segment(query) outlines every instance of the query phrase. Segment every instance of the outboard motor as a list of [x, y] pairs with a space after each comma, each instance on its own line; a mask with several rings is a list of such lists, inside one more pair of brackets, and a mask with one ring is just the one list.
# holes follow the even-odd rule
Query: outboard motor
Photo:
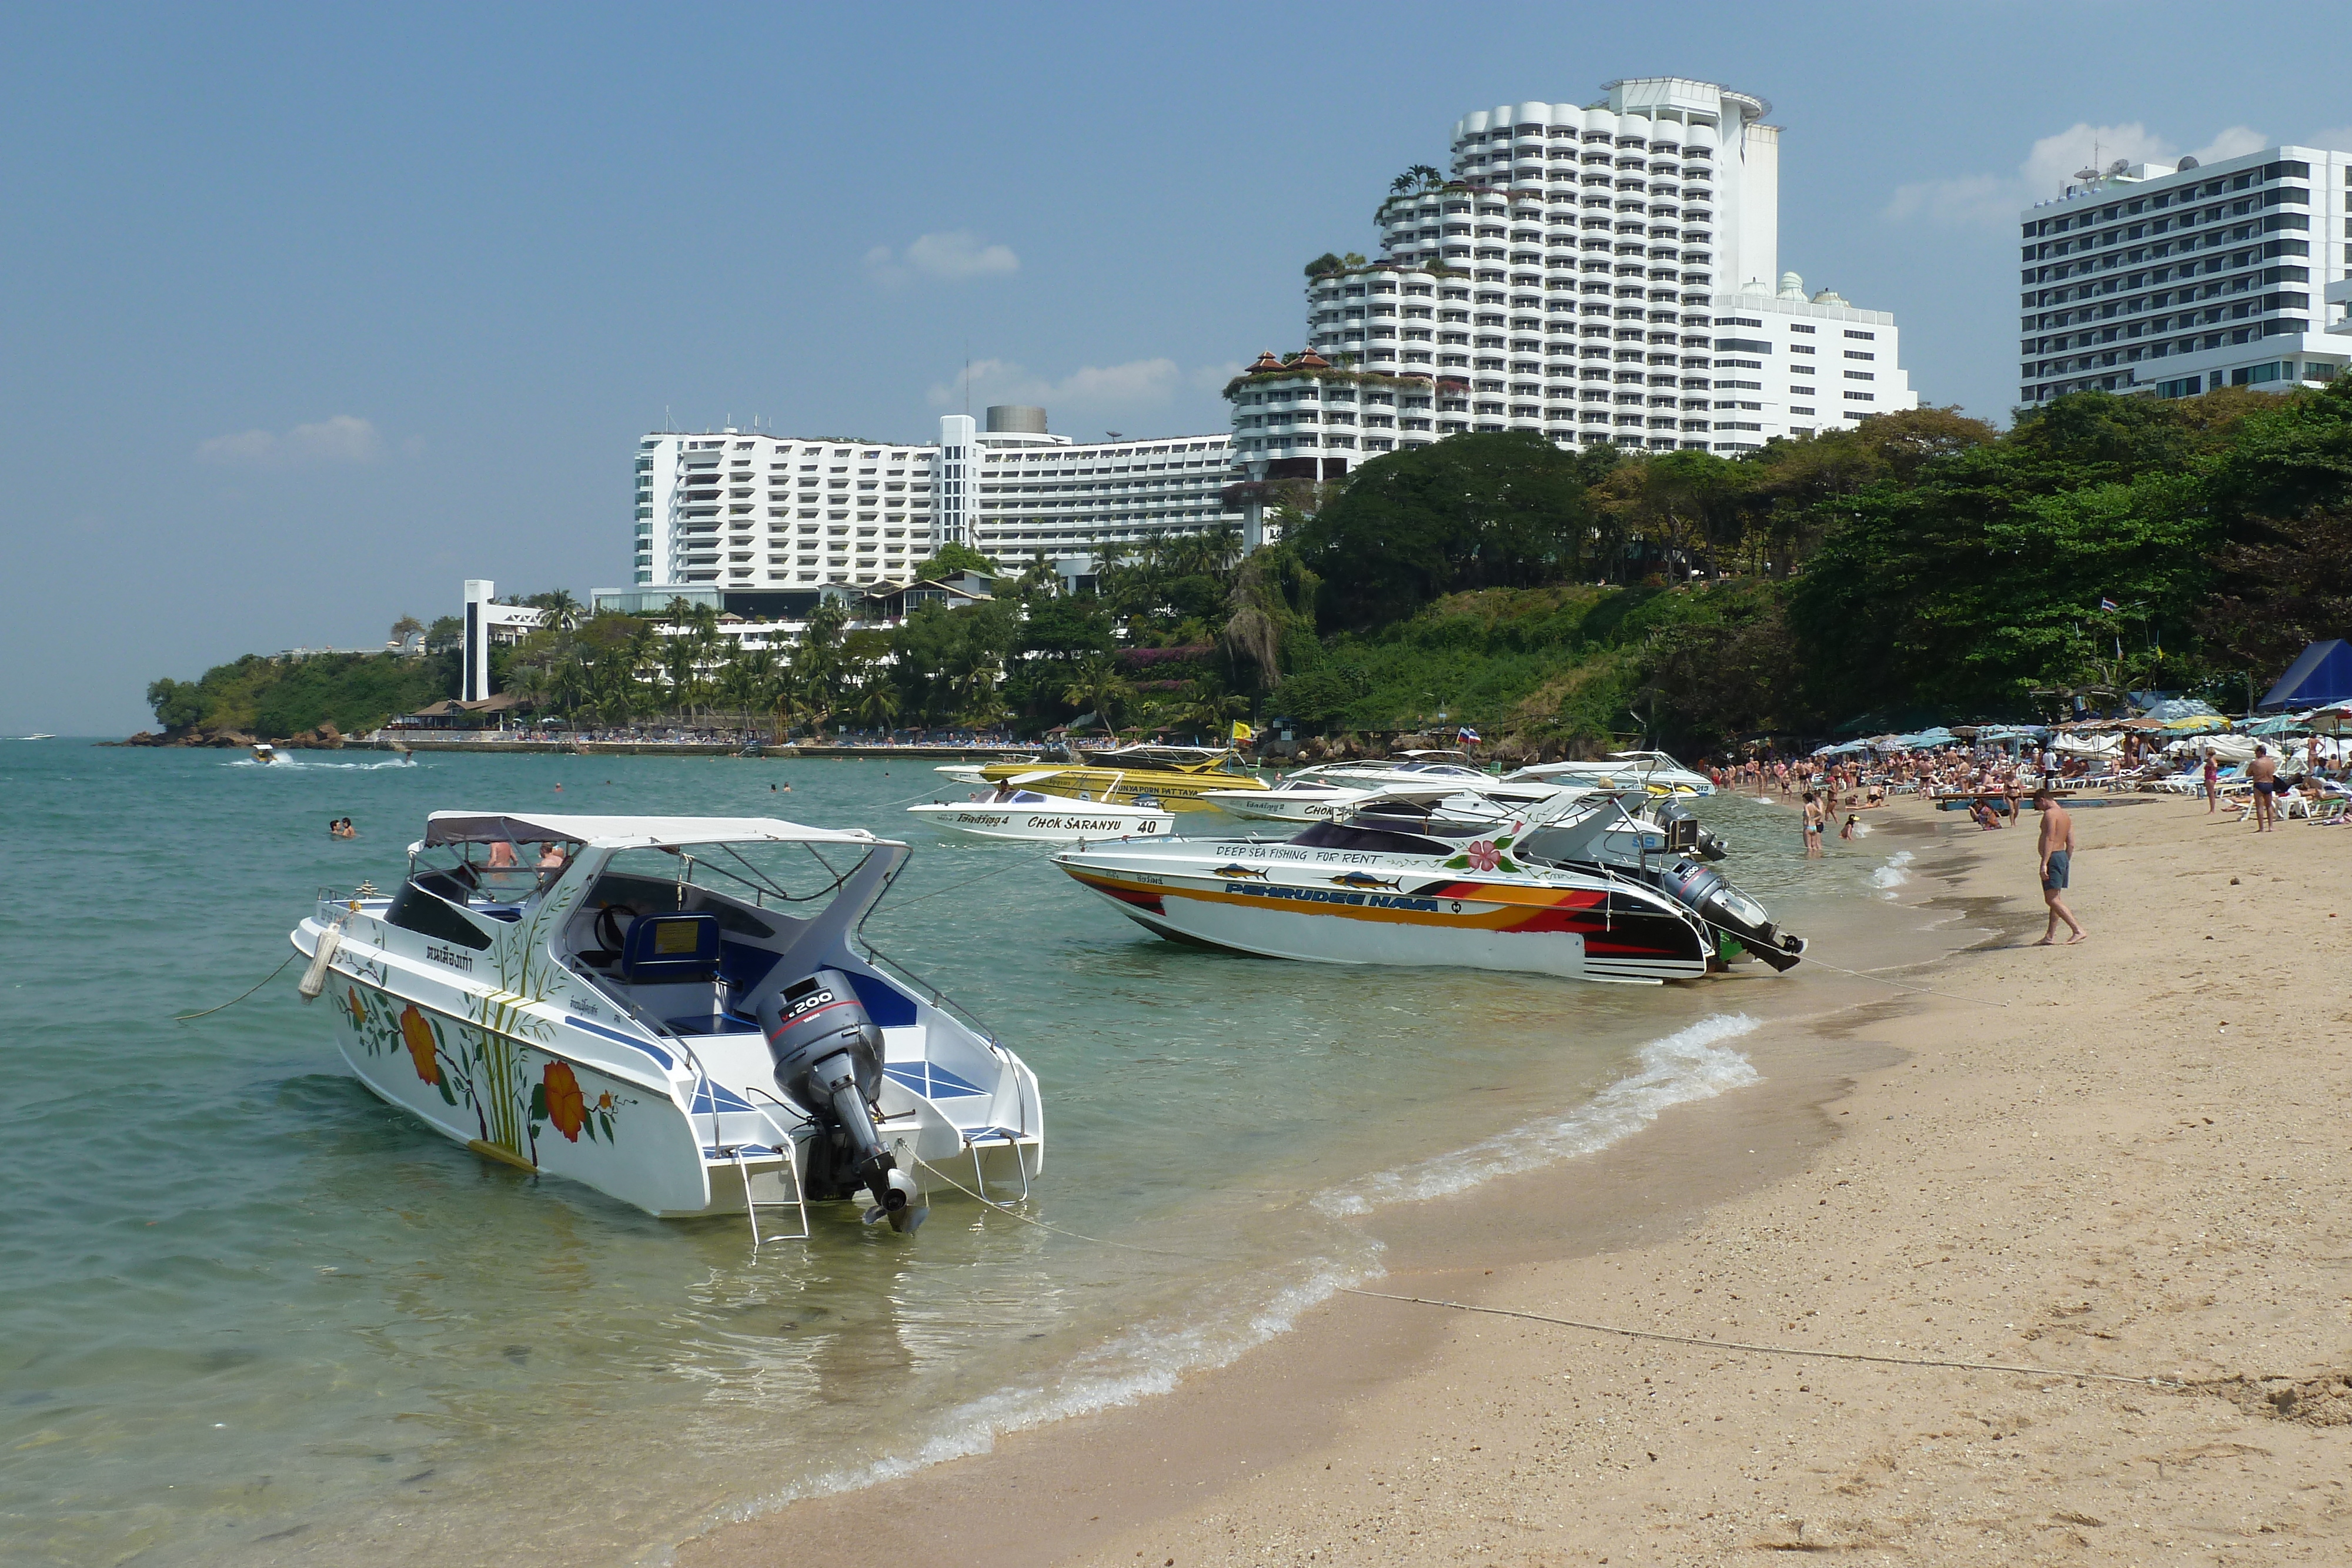
[[1806, 946], [1802, 938], [1780, 932], [1762, 907], [1717, 872], [1685, 857], [1654, 873], [1658, 886], [1697, 914], [1709, 926], [1738, 940], [1741, 946], [1778, 971], [1785, 971], [1798, 964]]
[[876, 1206], [867, 1219], [887, 1218], [895, 1230], [908, 1230], [919, 1224], [924, 1209], [909, 1206], [917, 1188], [883, 1147], [873, 1119], [882, 1080], [880, 1030], [870, 1019], [846, 974], [828, 967], [758, 1001], [757, 1016], [774, 1064], [774, 1082], [787, 1096], [809, 1111], [850, 1154], [856, 1180], [872, 1194]]

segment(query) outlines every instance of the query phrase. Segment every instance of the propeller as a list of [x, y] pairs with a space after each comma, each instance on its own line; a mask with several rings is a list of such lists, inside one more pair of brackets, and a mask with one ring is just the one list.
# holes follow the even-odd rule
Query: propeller
[[928, 1217], [929, 1206], [920, 1188], [908, 1173], [893, 1168], [889, 1172], [885, 1191], [876, 1195], [882, 1198], [865, 1212], [863, 1221], [867, 1227], [887, 1221], [896, 1233], [913, 1235]]

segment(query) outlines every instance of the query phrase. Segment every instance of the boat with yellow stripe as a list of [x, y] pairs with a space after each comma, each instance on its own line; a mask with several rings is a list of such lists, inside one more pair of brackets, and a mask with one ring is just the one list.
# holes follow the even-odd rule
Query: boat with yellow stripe
[[1217, 809], [1215, 801], [1202, 798], [1212, 791], [1264, 790], [1269, 786], [1248, 767], [1235, 748], [1141, 744], [1087, 752], [1086, 762], [1059, 765], [1038, 760], [992, 763], [978, 770], [977, 779], [994, 785], [1019, 777], [1026, 787], [1046, 793], [1091, 800], [1133, 803], [1150, 800], [1171, 811], [1204, 811]]
[[1631, 816], [1614, 794], [1568, 788], [1542, 805], [1496, 815], [1487, 804], [1462, 797], [1386, 797], [1360, 808], [1347, 821], [1318, 821], [1286, 841], [1180, 839], [1097, 845], [1055, 856], [1057, 866], [1147, 929], [1167, 938], [1268, 956], [1347, 964], [1447, 965], [1638, 984], [1696, 978], [1748, 952], [1780, 970], [1798, 963], [1804, 943], [1780, 932], [1761, 908], [1696, 858], [1696, 822], [1687, 822], [1664, 854], [1612, 847]]

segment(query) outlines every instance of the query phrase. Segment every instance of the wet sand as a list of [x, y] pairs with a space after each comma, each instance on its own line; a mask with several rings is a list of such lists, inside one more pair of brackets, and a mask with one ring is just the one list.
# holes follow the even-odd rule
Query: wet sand
[[2352, 1557], [2352, 1184], [2342, 1158], [2351, 1082], [2343, 979], [2352, 896], [2330, 907], [2352, 835], [2295, 824], [2262, 838], [2164, 799], [2079, 812], [2074, 906], [2094, 936], [2077, 947], [2041, 948], [2031, 825], [1993, 833], [1909, 803], [1878, 813], [1868, 853], [1915, 851], [1906, 906], [1948, 919], [1944, 960], [1882, 974], [1941, 996], [1831, 974], [1885, 958], [1866, 927], [1919, 924], [1885, 905], [1815, 948], [1822, 967], [1808, 988], [1724, 984], [1721, 1006], [1767, 1020], [1741, 1042], [1763, 1082], [1667, 1111], [1652, 1128], [1599, 1155], [1372, 1217], [1390, 1270], [1367, 1288], [1686, 1336], [1906, 1359], [1986, 1361], [2050, 1369], [2042, 1376], [1728, 1351], [1349, 1295], [1307, 1313], [1296, 1331], [1160, 1398], [1003, 1438], [993, 1451], [869, 1490], [794, 1504], [684, 1543], [682, 1564], [775, 1563], [846, 1546], [925, 1563], [1714, 1563], [1782, 1550], [1837, 1551], [1862, 1562], [2342, 1562]]

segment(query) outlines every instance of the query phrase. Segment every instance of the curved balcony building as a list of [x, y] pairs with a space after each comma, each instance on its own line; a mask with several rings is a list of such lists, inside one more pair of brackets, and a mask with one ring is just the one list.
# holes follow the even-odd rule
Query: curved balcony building
[[[1791, 301], [1778, 268], [1777, 199], [1780, 137], [1766, 99], [1684, 78], [1612, 81], [1600, 104], [1518, 103], [1466, 114], [1454, 125], [1449, 168], [1402, 181], [1377, 210], [1379, 256], [1312, 277], [1307, 286], [1309, 349], [1342, 368], [1427, 382], [1428, 429], [1346, 433], [1343, 461], [1468, 431], [1537, 429], [1563, 445], [1611, 443], [1649, 450], [1748, 450], [1776, 435], [1845, 427], [1864, 414], [1916, 406], [1895, 361], [1893, 318], [1857, 310], [1829, 293]], [[1841, 336], [1834, 378], [1819, 381], [1811, 362], [1784, 348], [1759, 372], [1764, 350], [1721, 349], [1727, 338], [1753, 345], [1759, 316], [1843, 322], [1869, 337], [1850, 379]], [[1333, 459], [1329, 432], [1306, 451], [1295, 428], [1286, 445], [1236, 425], [1237, 460]]]

